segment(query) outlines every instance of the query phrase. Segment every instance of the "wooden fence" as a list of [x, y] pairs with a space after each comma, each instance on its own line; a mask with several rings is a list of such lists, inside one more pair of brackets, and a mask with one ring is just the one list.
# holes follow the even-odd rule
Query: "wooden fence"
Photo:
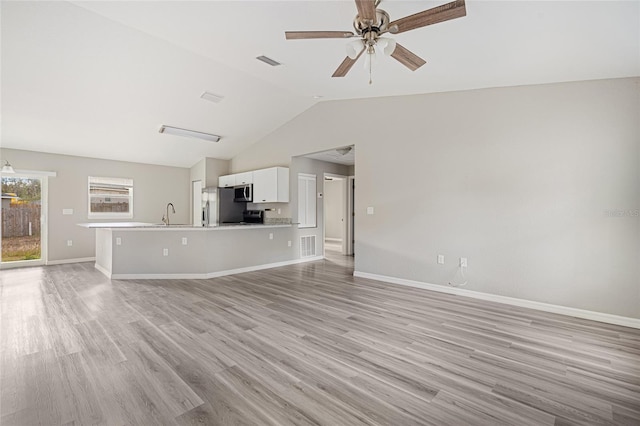
[[[41, 207], [40, 205], [22, 205], [20, 206], [13, 206], [6, 208], [2, 208], [1, 220], [2, 222], [2, 237], [17, 237], [33, 235], [39, 235], [41, 227], [40, 225]], [[31, 234], [29, 228], [29, 224], [31, 224]]]

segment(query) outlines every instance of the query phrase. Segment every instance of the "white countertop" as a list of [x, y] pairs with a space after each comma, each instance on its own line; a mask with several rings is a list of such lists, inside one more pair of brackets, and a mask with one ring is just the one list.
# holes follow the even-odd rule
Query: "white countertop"
[[223, 230], [254, 229], [277, 228], [291, 227], [293, 224], [224, 224], [217, 226], [204, 227], [187, 224], [172, 224], [168, 225], [139, 222], [102, 222], [98, 223], [80, 223], [77, 225], [86, 228], [107, 229], [128, 230], [145, 231], [143, 230], [155, 231], [159, 230], [164, 231], [217, 231]]

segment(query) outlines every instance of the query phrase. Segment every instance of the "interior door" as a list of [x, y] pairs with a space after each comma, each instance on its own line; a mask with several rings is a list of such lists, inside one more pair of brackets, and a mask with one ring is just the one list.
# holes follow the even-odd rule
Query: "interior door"
[[46, 257], [46, 222], [45, 218], [46, 210], [46, 178], [15, 174], [6, 174], [1, 177], [2, 190], [1, 227], [1, 243], [2, 249], [1, 262], [3, 267], [34, 265], [44, 264]]

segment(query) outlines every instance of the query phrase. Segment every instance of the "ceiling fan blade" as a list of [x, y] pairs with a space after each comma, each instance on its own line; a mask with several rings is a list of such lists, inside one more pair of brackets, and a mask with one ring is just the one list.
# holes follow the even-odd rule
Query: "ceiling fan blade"
[[427, 62], [421, 58], [402, 46], [396, 42], [396, 47], [391, 56], [397, 60], [411, 70], [414, 71], [419, 68]]
[[376, 19], [376, 8], [374, 0], [355, 0], [358, 12], [359, 17], [364, 20], [370, 20], [375, 23]]
[[399, 33], [453, 19], [466, 16], [465, 0], [455, 0], [455, 1], [430, 9], [399, 19], [389, 23], [389, 28], [397, 25], [397, 31], [394, 33]]
[[333, 77], [344, 77], [348, 73], [355, 63], [363, 53], [365, 49], [363, 48], [357, 56], [353, 60], [348, 56], [346, 57], [336, 70], [332, 76]]
[[312, 39], [335, 38], [349, 38], [355, 35], [353, 32], [345, 31], [288, 31], [284, 33], [287, 40], [302, 39]]

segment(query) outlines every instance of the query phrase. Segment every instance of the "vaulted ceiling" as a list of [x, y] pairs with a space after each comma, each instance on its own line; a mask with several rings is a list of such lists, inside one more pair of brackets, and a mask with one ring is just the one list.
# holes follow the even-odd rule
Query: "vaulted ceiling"
[[[345, 78], [330, 78], [345, 56], [346, 39], [284, 40], [285, 30], [351, 30], [357, 7], [352, 0], [320, 1], [233, 1], [46, 2], [8, 1], [1, 2], [2, 147], [189, 167], [204, 157], [231, 158], [311, 106], [324, 100], [403, 95], [568, 81], [640, 76], [640, 3], [636, 1], [467, 1], [467, 16], [393, 36], [400, 43], [428, 61], [426, 65], [413, 73], [390, 57], [380, 57], [373, 65], [371, 86], [360, 61]], [[383, 0], [380, 6], [396, 19], [446, 2]], [[162, 124], [222, 135], [219, 144], [157, 133]], [[220, 103], [213, 103], [199, 98], [205, 90], [225, 97]], [[284, 64], [274, 68], [254, 59], [263, 54]]]

